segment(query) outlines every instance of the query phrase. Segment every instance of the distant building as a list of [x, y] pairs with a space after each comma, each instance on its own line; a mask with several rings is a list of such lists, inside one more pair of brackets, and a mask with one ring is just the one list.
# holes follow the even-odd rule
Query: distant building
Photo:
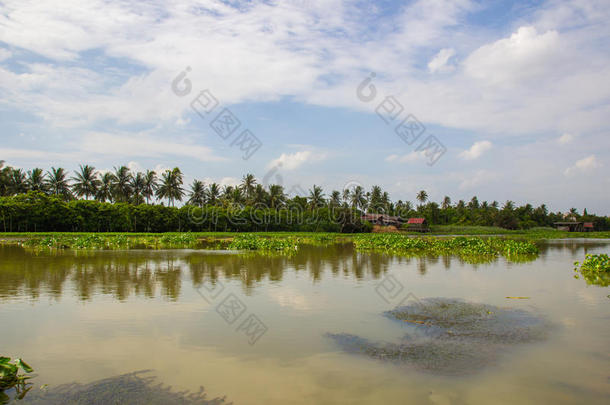
[[594, 224], [591, 222], [585, 222], [583, 226], [585, 232], [590, 232], [594, 231]]
[[391, 216], [384, 214], [365, 214], [360, 218], [364, 221], [370, 222], [371, 224], [385, 226], [390, 226], [388, 225], [394, 226], [398, 228], [402, 225], [403, 221], [401, 217], [395, 216]]
[[425, 232], [429, 232], [429, 227], [426, 219], [424, 218], [410, 218], [407, 222], [408, 228], [406, 228], [410, 231]]
[[572, 221], [568, 221], [566, 222], [555, 222], [554, 224], [557, 230], [572, 232], [584, 232], [585, 228], [583, 222]]

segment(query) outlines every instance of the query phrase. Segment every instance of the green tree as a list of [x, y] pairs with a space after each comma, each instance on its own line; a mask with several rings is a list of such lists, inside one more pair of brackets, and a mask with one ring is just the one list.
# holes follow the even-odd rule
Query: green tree
[[67, 174], [63, 168], [56, 168], [52, 167], [48, 173], [47, 171], [46, 185], [48, 190], [50, 194], [61, 197], [66, 200], [71, 197], [70, 191], [70, 187], [67, 178]]
[[79, 171], [75, 171], [75, 175], [72, 179], [72, 190], [77, 197], [84, 197], [87, 201], [90, 196], [95, 196], [100, 183], [97, 172], [96, 172], [94, 167], [87, 165], [80, 165]]
[[312, 188], [312, 189], [309, 190], [309, 198], [308, 196], [309, 205], [311, 209], [317, 208], [323, 206], [325, 202], [324, 195], [322, 188], [314, 184]]
[[148, 204], [150, 203], [150, 199], [154, 197], [158, 186], [157, 177], [156, 172], [148, 169], [144, 177], [144, 187], [143, 194], [146, 199], [146, 203]]
[[34, 168], [28, 172], [27, 185], [28, 183], [28, 189], [32, 191], [37, 191], [46, 192], [47, 188], [45, 182], [46, 176], [41, 168]]
[[99, 186], [96, 195], [96, 199], [101, 202], [113, 202], [113, 194], [112, 189], [115, 182], [115, 178], [113, 174], [109, 172], [105, 172], [101, 177]]
[[114, 182], [112, 188], [113, 200], [119, 202], [127, 202], [130, 200], [132, 191], [132, 175], [128, 167], [124, 166], [121, 166], [117, 168], [115, 166], [114, 178]]
[[245, 195], [246, 199], [246, 200], [250, 201], [252, 199], [255, 187], [257, 182], [255, 176], [252, 174], [246, 174], [242, 179], [242, 181], [240, 185], [241, 189]]
[[184, 195], [184, 191], [182, 187], [183, 183], [183, 176], [179, 168], [175, 167], [174, 169], [165, 171], [162, 175], [161, 181], [157, 190], [157, 197], [162, 199], [167, 197], [169, 205], [173, 207], [175, 201], [181, 201]]
[[204, 183], [199, 180], [194, 180], [192, 184], [188, 195], [189, 197], [188, 204], [199, 206], [203, 206], [205, 202], [206, 196]]

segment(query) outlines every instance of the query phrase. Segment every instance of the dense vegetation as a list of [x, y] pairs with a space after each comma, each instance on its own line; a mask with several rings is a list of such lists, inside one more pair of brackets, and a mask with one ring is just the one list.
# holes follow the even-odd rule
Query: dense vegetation
[[389, 234], [377, 234], [373, 235], [361, 235], [354, 238], [354, 246], [360, 250], [378, 250], [395, 254], [411, 256], [429, 255], [436, 256], [454, 254], [469, 262], [476, 261], [489, 261], [501, 255], [509, 259], [519, 261], [536, 258], [539, 252], [538, 247], [532, 241], [521, 241], [499, 238], [462, 237], [448, 238], [410, 238], [403, 235]]
[[[610, 257], [606, 254], [601, 254], [597, 255], [587, 254], [585, 260], [581, 263], [575, 261], [575, 271], [581, 274], [587, 283], [606, 287], [610, 285]], [[577, 274], [575, 277], [580, 278]]]
[[[159, 176], [153, 171], [132, 173], [127, 166], [116, 167], [113, 172], [98, 173], [93, 166], [83, 165], [71, 176], [62, 168], [53, 168], [45, 173], [40, 167], [28, 171], [4, 165], [0, 162], [0, 230], [6, 232], [43, 231], [139, 232], [202, 231], [304, 231], [365, 232], [371, 229], [358, 218], [363, 213], [386, 213], [404, 218], [425, 216], [430, 224], [469, 226], [495, 226], [504, 229], [523, 229], [552, 226], [554, 222], [568, 219], [594, 222], [596, 230], [610, 230], [610, 218], [590, 215], [585, 208], [581, 216], [574, 207], [569, 213], [550, 213], [544, 204], [538, 207], [527, 204], [518, 207], [510, 200], [501, 205], [497, 202], [480, 202], [476, 196], [468, 202], [461, 200], [454, 204], [447, 195], [441, 203], [429, 201], [427, 193], [422, 190], [416, 195], [417, 207], [409, 201], [394, 201], [378, 186], [373, 186], [368, 193], [360, 186], [340, 191], [335, 189], [327, 196], [320, 186], [313, 185], [308, 196], [288, 196], [281, 185], [273, 184], [263, 187], [252, 174], [245, 175], [239, 186], [221, 186], [216, 183], [207, 184], [195, 179], [186, 192], [183, 182], [183, 174], [179, 168], [167, 170]], [[185, 205], [176, 208], [176, 203], [184, 201]]]

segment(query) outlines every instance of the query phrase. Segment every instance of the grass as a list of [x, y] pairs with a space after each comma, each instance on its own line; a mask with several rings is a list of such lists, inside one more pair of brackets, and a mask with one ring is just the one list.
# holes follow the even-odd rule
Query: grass
[[[525, 230], [510, 230], [498, 227], [488, 226], [443, 225], [431, 225], [429, 235], [504, 235], [514, 237], [521, 237], [529, 239], [552, 239], [575, 238], [601, 238], [605, 239], [610, 238], [610, 231], [586, 232], [574, 232], [560, 231], [550, 227], [537, 227]], [[408, 232], [408, 234], [418, 234], [413, 232]]]

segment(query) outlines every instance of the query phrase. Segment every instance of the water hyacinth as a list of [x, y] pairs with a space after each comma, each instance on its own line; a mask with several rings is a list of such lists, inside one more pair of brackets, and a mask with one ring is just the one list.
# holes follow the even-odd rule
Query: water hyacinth
[[235, 250], [250, 250], [273, 251], [282, 251], [297, 250], [299, 242], [297, 238], [267, 238], [249, 234], [243, 234], [235, 237], [232, 242], [228, 245], [228, 249]]
[[[581, 263], [575, 261], [575, 271], [581, 274], [587, 283], [591, 285], [596, 285], [606, 287], [610, 285], [610, 257], [606, 254], [598, 254], [600, 255], [587, 254], [585, 260]], [[575, 278], [579, 278], [579, 276], [575, 274]]]
[[431, 255], [436, 256], [446, 254], [455, 254], [466, 260], [486, 261], [501, 255], [508, 258], [528, 256], [535, 257], [539, 252], [538, 248], [533, 242], [496, 238], [465, 237], [443, 238], [411, 238], [403, 235], [389, 234], [360, 235], [354, 238], [354, 246], [359, 250], [379, 250], [395, 254], [416, 256], [421, 255]]

